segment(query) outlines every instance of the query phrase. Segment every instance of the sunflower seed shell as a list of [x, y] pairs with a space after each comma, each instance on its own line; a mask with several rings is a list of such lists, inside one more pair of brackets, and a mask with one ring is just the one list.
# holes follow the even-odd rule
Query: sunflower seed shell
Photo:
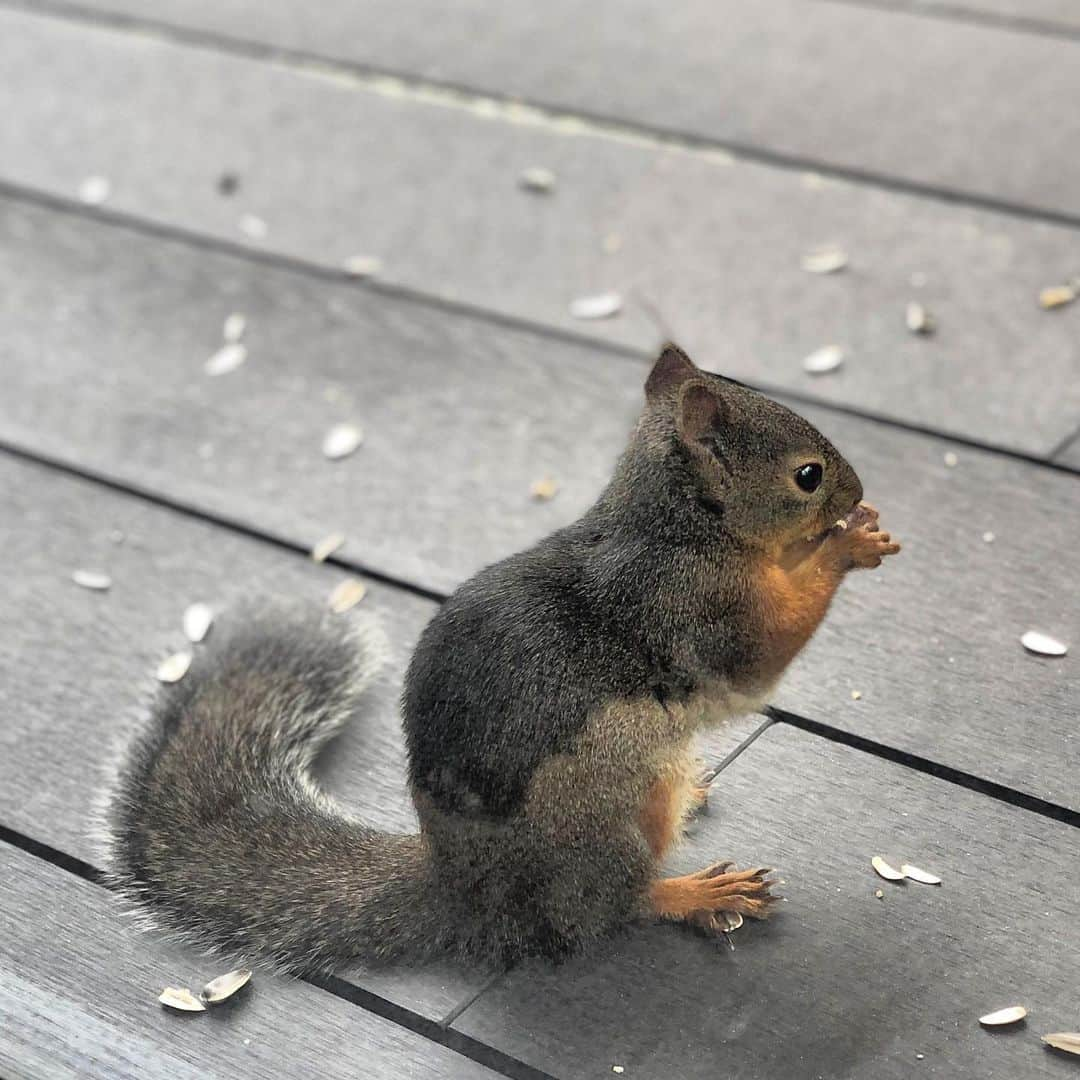
[[840, 367], [844, 360], [844, 351], [838, 345], [827, 345], [816, 350], [804, 358], [802, 365], [804, 371], [811, 374], [823, 374], [831, 372]]
[[232, 313], [226, 319], [223, 325], [223, 338], [226, 343], [237, 343], [242, 339], [246, 330], [246, 317], [241, 313]]
[[554, 479], [550, 477], [543, 477], [532, 484], [530, 488], [531, 497], [535, 500], [540, 501], [549, 501], [554, 497], [558, 490], [558, 485]]
[[917, 302], [909, 302], [906, 309], [906, 326], [912, 333], [926, 335], [931, 334], [936, 327], [934, 320], [924, 306]]
[[917, 882], [929, 885], [938, 885], [942, 884], [942, 879], [911, 864], [906, 863], [901, 866], [900, 870], [904, 877], [908, 878]]
[[987, 1027], [1007, 1025], [1018, 1022], [1027, 1016], [1027, 1011], [1025, 1007], [1017, 1005], [994, 1011], [979, 1018], [979, 1023]]
[[366, 593], [366, 586], [358, 578], [347, 578], [338, 584], [330, 594], [329, 602], [330, 610], [336, 614], [342, 614], [349, 610], [361, 601]]
[[204, 365], [204, 370], [207, 375], [216, 377], [232, 372], [244, 363], [247, 358], [247, 348], [243, 344], [233, 341], [228, 341], [211, 356], [207, 360]]
[[159, 996], [159, 1002], [168, 1007], [179, 1011], [194, 1012], [206, 1011], [206, 1005], [185, 988], [166, 987]]
[[94, 570], [76, 569], [71, 576], [72, 581], [77, 585], [88, 590], [103, 591], [110, 589], [112, 583], [111, 578], [103, 572]]
[[1077, 290], [1070, 285], [1061, 285], [1044, 288], [1039, 295], [1039, 305], [1046, 310], [1051, 310], [1069, 304], [1077, 298]]
[[569, 306], [570, 313], [573, 317], [584, 320], [595, 320], [608, 318], [614, 316], [622, 309], [623, 303], [621, 296], [614, 292], [610, 292], [584, 297], [573, 300]]
[[317, 563], [322, 563], [345, 543], [346, 538], [343, 533], [337, 532], [329, 534], [317, 542], [311, 550], [311, 559]]
[[367, 278], [377, 275], [382, 270], [382, 260], [375, 256], [356, 254], [346, 258], [343, 263], [343, 270], [350, 276], [356, 278]]
[[209, 605], [202, 603], [194, 603], [185, 609], [182, 620], [183, 629], [186, 637], [193, 643], [198, 643], [204, 640], [209, 630], [213, 620], [213, 612]]
[[905, 875], [890, 865], [881, 856], [874, 856], [871, 861], [872, 867], [879, 876], [890, 881], [902, 881]]
[[524, 190], [536, 193], [547, 194], [554, 190], [556, 183], [556, 176], [550, 169], [539, 167], [533, 167], [525, 170], [519, 175], [519, 186]]
[[201, 1000], [210, 1004], [217, 1004], [226, 1000], [246, 985], [252, 977], [251, 969], [241, 968], [226, 973], [212, 980], [205, 985], [200, 996]]
[[158, 665], [156, 676], [161, 683], [171, 684], [180, 681], [186, 674], [190, 667], [193, 658], [191, 652], [182, 651], [169, 656]]
[[1074, 1054], [1080, 1055], [1080, 1033], [1050, 1033], [1042, 1036], [1042, 1041], [1053, 1048]]
[[801, 261], [802, 269], [807, 272], [817, 274], [829, 274], [837, 272], [845, 268], [848, 264], [848, 259], [846, 253], [838, 247], [829, 246], [813, 250], [804, 254]]
[[1024, 648], [1033, 653], [1046, 656], [1064, 656], [1067, 652], [1067, 645], [1039, 631], [1029, 630], [1023, 634], [1020, 640]]
[[330, 429], [325, 436], [322, 445], [322, 452], [328, 459], [337, 460], [351, 455], [361, 444], [363, 440], [362, 430], [354, 425], [345, 423], [337, 425]]

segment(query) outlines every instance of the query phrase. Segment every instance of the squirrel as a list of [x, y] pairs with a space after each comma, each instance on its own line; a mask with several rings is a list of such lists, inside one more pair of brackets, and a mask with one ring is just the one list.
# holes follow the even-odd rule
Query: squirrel
[[199, 653], [184, 680], [158, 690], [147, 729], [129, 750], [110, 799], [109, 864], [113, 881], [157, 922], [205, 947], [297, 972], [443, 957], [502, 967], [532, 954], [559, 960], [639, 919], [676, 920], [706, 933], [724, 931], [729, 914], [765, 918], [776, 902], [770, 870], [721, 862], [686, 876], [662, 877], [658, 869], [703, 791], [695, 779], [694, 734], [759, 707], [823, 618], [844, 575], [900, 551], [867, 503], [855, 470], [808, 421], [744, 385], [701, 370], [677, 346], [667, 345], [650, 371], [640, 420], [605, 490], [580, 520], [475, 575], [456, 590], [424, 629], [407, 670], [402, 700], [409, 783], [421, 830], [412, 836], [383, 833], [352, 817], [317, 787], [309, 770], [318, 751], [353, 713], [376, 668], [378, 646], [322, 612], [240, 620]]

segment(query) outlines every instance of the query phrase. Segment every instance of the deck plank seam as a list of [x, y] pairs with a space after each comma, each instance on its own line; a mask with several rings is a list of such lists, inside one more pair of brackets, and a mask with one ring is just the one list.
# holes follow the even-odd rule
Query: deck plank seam
[[1074, 445], [1080, 438], [1080, 427], [1077, 428], [1065, 436], [1056, 446], [1052, 448], [1048, 455], [1048, 460], [1056, 464], [1060, 463], [1056, 460]]
[[912, 770], [975, 792], [1046, 818], [1080, 828], [1080, 812], [938, 762], [914, 753], [890, 746], [774, 706], [767, 706], [764, 711], [775, 720], [834, 742], [908, 768]]
[[1022, 219], [1080, 229], [1080, 214], [1032, 205], [964, 189], [907, 179], [888, 173], [851, 166], [745, 142], [626, 119], [581, 108], [566, 108], [547, 102], [494, 90], [482, 89], [457, 81], [419, 76], [411, 72], [329, 57], [317, 52], [267, 44], [214, 31], [186, 27], [156, 19], [94, 9], [66, 0], [0, 0], [0, 8], [60, 21], [153, 36], [168, 43], [273, 63], [302, 71], [314, 69], [356, 78], [391, 78], [408, 86], [526, 108], [553, 118], [575, 119], [594, 129], [596, 136], [644, 139], [662, 147], [676, 147], [688, 151], [723, 152], [741, 159], [788, 171], [813, 172], [835, 179], [950, 205], [958, 204]]
[[817, 0], [821, 2], [898, 14], [904, 14], [944, 21], [1065, 40], [1080, 41], [1080, 30], [1052, 20], [1035, 17], [978, 10], [951, 3], [946, 0], [930, 0], [923, 2], [916, 0]]
[[[109, 208], [89, 207], [72, 199], [31, 188], [0, 178], [0, 198], [38, 207], [112, 228], [126, 229], [140, 235], [168, 241], [339, 285], [364, 290], [393, 299], [539, 338], [585, 348], [644, 365], [652, 361], [654, 353], [531, 319], [427, 293], [407, 286], [351, 277], [341, 270], [311, 260], [271, 250], [259, 250], [234, 241]], [[1080, 475], [1080, 466], [1035, 453], [993, 443], [841, 402], [819, 398], [810, 393], [757, 380], [733, 380], [762, 393], [916, 435], [943, 440], [960, 447], [998, 455], [1062, 473]], [[33, 452], [0, 441], [0, 447], [33, 456]]]

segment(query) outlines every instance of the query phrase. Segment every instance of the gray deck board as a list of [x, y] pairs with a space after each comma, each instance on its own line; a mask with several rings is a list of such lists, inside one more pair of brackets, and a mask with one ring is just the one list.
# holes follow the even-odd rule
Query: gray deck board
[[305, 983], [259, 972], [241, 997], [211, 1013], [188, 1015], [167, 1011], [156, 1000], [164, 985], [187, 985], [196, 990], [222, 970], [221, 961], [195, 960], [184, 949], [158, 940], [149, 952], [106, 891], [5, 844], [0, 844], [0, 1072], [13, 1080], [42, 1080], [74, 1076], [166, 1080], [193, 1080], [200, 1077], [329, 1077], [492, 1078], [497, 1074], [453, 1052]]
[[[0, 678], [7, 717], [0, 729], [0, 823], [99, 867], [103, 864], [93, 834], [96, 809], [121, 746], [142, 721], [141, 711], [157, 660], [183, 645], [178, 622], [185, 606], [198, 598], [228, 611], [229, 603], [263, 593], [269, 598], [320, 602], [346, 571], [312, 564], [301, 556], [70, 477], [0, 456], [0, 542], [8, 567], [0, 646]], [[374, 826], [410, 832], [417, 825], [405, 785], [405, 763], [397, 709], [402, 672], [416, 637], [435, 605], [396, 589], [373, 583], [361, 606], [381, 622], [392, 649], [386, 671], [367, 698], [361, 715], [322, 756], [319, 773], [327, 789]], [[357, 979], [362, 987], [438, 1021], [482, 985], [486, 976], [437, 966], [366, 974]], [[703, 756], [715, 764], [758, 726], [761, 718], [745, 718], [703, 743]], [[114, 580], [108, 593], [87, 592], [70, 582], [72, 569], [90, 566], [106, 570]], [[117, 529], [126, 537], [120, 545], [110, 538]]]
[[[1075, 927], [1080, 911], [1075, 829], [777, 724], [725, 770], [708, 817], [673, 863], [673, 870], [688, 872], [721, 857], [778, 867], [789, 902], [773, 922], [737, 930], [734, 954], [672, 927], [645, 928], [597, 956], [551, 970], [529, 964], [510, 974], [463, 1013], [456, 1026], [566, 1080], [610, 1075], [615, 1064], [636, 1080], [679, 1078], [900, 1080], [922, 1075], [945, 1078], [1072, 1077], [1075, 1061], [1046, 1052], [1037, 1034], [1074, 1025], [1080, 953]], [[942, 887], [885, 883], [869, 867], [874, 854], [911, 861], [944, 878]], [[1027, 1005], [1031, 1017], [1020, 1030], [987, 1032], [976, 1021], [983, 1013], [1015, 1002]]]
[[[356, 289], [70, 218], [8, 206], [6, 235], [18, 274], [0, 293], [7, 336], [0, 344], [0, 359], [10, 391], [0, 404], [0, 437], [304, 544], [338, 527], [353, 538], [345, 553], [363, 565], [436, 590], [451, 588], [479, 567], [525, 546], [579, 514], [600, 491], [639, 406], [644, 364]], [[1023, 653], [1018, 636], [1035, 627], [1075, 645], [1080, 635], [1080, 603], [1061, 539], [1080, 526], [1076, 476], [818, 409], [803, 410], [849, 456], [906, 552], [878, 573], [856, 576], [840, 597], [822, 632], [785, 681], [777, 701], [795, 711], [1075, 809], [1080, 808], [1073, 776], [1080, 748], [1073, 718], [1078, 676], [1072, 659], [1043, 660]], [[251, 359], [234, 374], [210, 381], [200, 371], [226, 313], [236, 307], [249, 315]], [[367, 442], [351, 459], [331, 465], [318, 452], [322, 433], [332, 422], [352, 416], [367, 427]], [[532, 502], [528, 484], [549, 470], [563, 487], [550, 504]], [[943, 464], [946, 452], [959, 456], [955, 469]]]
[[1061, 104], [1074, 99], [1080, 84], [1074, 41], [873, 8], [786, 0], [749, 7], [738, 0], [600, 0], [584, 14], [575, 0], [554, 0], [541, 6], [520, 1], [475, 0], [449, 14], [439, 0], [400, 4], [392, 0], [335, 0], [321, 5], [318, 20], [299, 2], [268, 5], [251, 0], [94, 0], [91, 6], [374, 66], [716, 139], [755, 146], [776, 153], [1075, 215], [1080, 214], [1080, 162], [1064, 150], [1080, 137], [1080, 116]]
[[[1046, 314], [1034, 302], [1039, 289], [1077, 272], [1075, 231], [838, 181], [814, 188], [798, 173], [743, 161], [725, 164], [708, 155], [478, 116], [466, 109], [397, 97], [273, 64], [0, 10], [0, 96], [16, 104], [0, 132], [0, 178], [70, 198], [85, 175], [102, 173], [112, 180], [111, 208], [232, 241], [245, 241], [237, 226], [242, 211], [255, 211], [269, 223], [269, 236], [253, 245], [335, 268], [357, 250], [382, 257], [384, 281], [636, 348], [645, 348], [660, 335], [651, 308], [702, 363], [720, 372], [1037, 455], [1046, 453], [1080, 423], [1080, 306]], [[567, 313], [571, 298], [611, 288], [626, 293], [626, 311], [617, 319], [582, 324]], [[798, 266], [802, 252], [828, 241], [843, 243], [853, 262], [848, 272], [827, 278], [809, 276]], [[842, 371], [823, 379], [802, 372], [802, 357], [831, 340], [851, 353]], [[523, 194], [515, 181], [522, 168], [539, 162], [558, 173], [559, 190], [549, 199]], [[935, 337], [915, 337], [904, 327], [904, 306], [918, 297], [941, 324]], [[243, 176], [239, 195], [222, 199], [214, 182], [225, 168]], [[600, 245], [608, 234], [618, 234], [623, 248], [606, 254]]]

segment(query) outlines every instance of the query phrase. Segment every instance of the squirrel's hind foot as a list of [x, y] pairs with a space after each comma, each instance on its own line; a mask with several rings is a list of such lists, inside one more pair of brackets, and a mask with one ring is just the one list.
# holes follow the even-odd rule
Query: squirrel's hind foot
[[719, 916], [729, 913], [760, 919], [767, 918], [781, 898], [770, 891], [776, 881], [768, 876], [772, 871], [766, 868], [731, 871], [732, 861], [717, 863], [694, 874], [654, 882], [649, 892], [653, 913], [663, 918], [682, 921], [700, 930], [722, 932], [730, 928], [727, 920]]

